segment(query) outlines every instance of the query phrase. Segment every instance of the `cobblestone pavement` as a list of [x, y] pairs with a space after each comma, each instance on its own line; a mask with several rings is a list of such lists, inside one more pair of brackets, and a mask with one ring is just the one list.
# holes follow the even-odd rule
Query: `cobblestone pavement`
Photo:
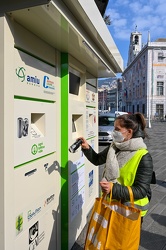
[[[148, 213], [144, 219], [141, 235], [141, 241], [139, 250], [166, 250], [166, 122], [152, 122], [151, 128], [147, 128], [147, 134], [149, 135], [149, 139], [145, 139], [149, 151], [153, 159], [154, 167], [156, 174], [157, 183], [151, 185], [152, 193], [152, 198], [150, 203], [150, 207]], [[84, 250], [84, 245], [87, 227], [87, 224], [84, 229], [80, 235], [71, 250]], [[99, 173], [100, 177], [104, 166], [100, 166], [99, 169], [100, 169]]]

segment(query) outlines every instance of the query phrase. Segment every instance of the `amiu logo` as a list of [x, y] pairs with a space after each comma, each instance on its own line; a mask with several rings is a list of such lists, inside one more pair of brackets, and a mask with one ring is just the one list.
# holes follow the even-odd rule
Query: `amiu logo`
[[22, 83], [25, 79], [25, 75], [26, 77], [25, 72], [25, 68], [21, 67], [20, 66], [17, 70], [16, 68], [16, 74], [21, 81]]
[[36, 85], [40, 85], [40, 79], [37, 78], [37, 76], [29, 76], [28, 74], [27, 79], [27, 83], [35, 84]]
[[26, 77], [26, 73], [25, 75], [26, 71], [25, 68], [21, 67], [20, 67], [16, 69], [16, 74], [21, 82], [27, 81], [27, 83], [32, 85], [39, 86], [40, 84], [40, 80], [41, 79], [37, 78], [37, 76], [33, 76], [27, 75]]
[[43, 81], [43, 86], [44, 88], [55, 89], [54, 82], [48, 79], [50, 78], [48, 76], [44, 76]]

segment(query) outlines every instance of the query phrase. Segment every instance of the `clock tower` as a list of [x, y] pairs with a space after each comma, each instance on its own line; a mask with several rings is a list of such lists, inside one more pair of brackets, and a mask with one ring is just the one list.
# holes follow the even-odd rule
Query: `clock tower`
[[128, 61], [127, 66], [129, 66], [129, 65], [135, 58], [140, 51], [141, 51], [142, 47], [142, 34], [136, 30], [137, 26], [136, 25], [135, 31], [131, 33], [130, 38], [129, 50], [128, 55]]

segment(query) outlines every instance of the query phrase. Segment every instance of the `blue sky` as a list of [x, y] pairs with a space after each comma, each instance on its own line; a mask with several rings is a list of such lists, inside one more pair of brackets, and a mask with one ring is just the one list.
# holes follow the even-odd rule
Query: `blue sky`
[[128, 52], [130, 37], [131, 32], [135, 31], [136, 25], [138, 32], [142, 33], [142, 41], [145, 45], [147, 43], [148, 35], [148, 30], [150, 33], [151, 42], [159, 38], [166, 38], [166, 0], [152, 0], [148, 1], [140, 0], [136, 1], [130, 0], [109, 0], [106, 11], [105, 15], [109, 15], [112, 22], [108, 28], [124, 61], [124, 68], [127, 64]]

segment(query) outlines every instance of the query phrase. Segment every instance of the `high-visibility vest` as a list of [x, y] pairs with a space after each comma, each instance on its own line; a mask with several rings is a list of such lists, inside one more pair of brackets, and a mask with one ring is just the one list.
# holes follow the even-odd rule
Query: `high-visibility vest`
[[[148, 153], [149, 152], [145, 149], [141, 149], [137, 150], [133, 157], [120, 169], [120, 176], [118, 179], [119, 183], [124, 186], [131, 186], [133, 185], [137, 169], [141, 159], [144, 155]], [[138, 200], [134, 200], [134, 206], [139, 209], [141, 210], [141, 216], [145, 216], [146, 212], [147, 213], [149, 205], [149, 200], [147, 196], [143, 198]], [[130, 202], [126, 202], [123, 204], [127, 205], [130, 205]]]

